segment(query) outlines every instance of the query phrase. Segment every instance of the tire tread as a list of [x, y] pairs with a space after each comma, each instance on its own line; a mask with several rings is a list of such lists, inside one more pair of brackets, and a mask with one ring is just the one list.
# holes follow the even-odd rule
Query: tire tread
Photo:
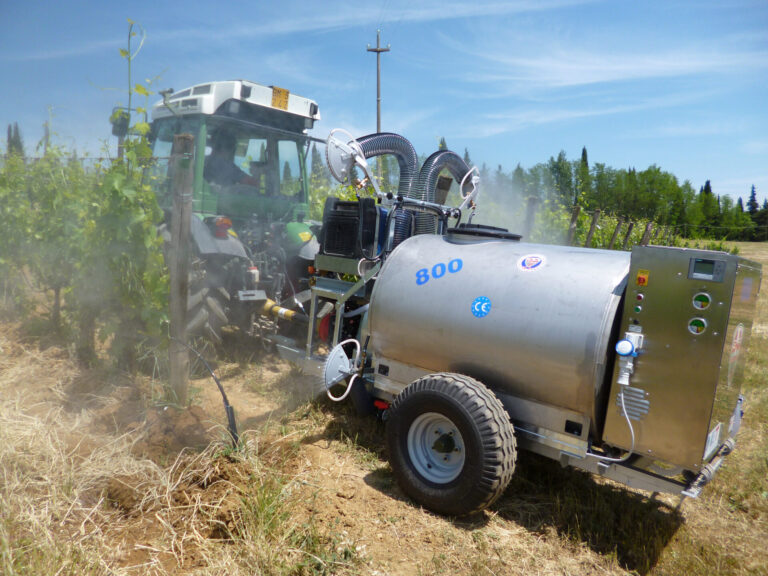
[[[482, 467], [479, 484], [474, 492], [471, 505], [455, 513], [456, 503], [446, 508], [457, 515], [464, 515], [478, 512], [486, 508], [499, 498], [508, 485], [514, 473], [517, 450], [513, 428], [505, 409], [493, 392], [474, 378], [461, 374], [442, 372], [422, 377], [414, 382], [397, 395], [390, 408], [391, 414], [395, 415], [402, 406], [411, 402], [416, 395], [433, 392], [440, 394], [457, 402], [467, 412], [478, 427], [483, 452]], [[393, 466], [396, 478], [406, 492], [413, 496], [401, 472]], [[437, 506], [428, 506], [438, 512], [445, 512]]]

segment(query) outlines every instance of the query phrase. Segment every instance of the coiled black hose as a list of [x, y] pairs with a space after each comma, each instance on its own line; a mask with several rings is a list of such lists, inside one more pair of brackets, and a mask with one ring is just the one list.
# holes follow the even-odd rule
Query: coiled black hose
[[462, 158], [452, 151], [446, 150], [439, 150], [428, 157], [425, 161], [420, 170], [413, 197], [431, 202], [435, 202], [435, 191], [439, 175], [445, 168], [449, 171], [459, 185], [463, 180], [471, 169]]
[[418, 157], [415, 150], [410, 142], [402, 136], [392, 133], [374, 133], [361, 137], [357, 141], [360, 145], [366, 159], [377, 156], [388, 154], [394, 155], [398, 162], [400, 173], [398, 188], [398, 196], [410, 197], [412, 186], [418, 170]]
[[[435, 191], [440, 173], [445, 169], [449, 171], [459, 186], [471, 169], [461, 157], [449, 150], [439, 150], [428, 157], [422, 166], [412, 192], [412, 198], [435, 203]], [[436, 217], [428, 214], [416, 214], [415, 234], [435, 233], [436, 227]]]

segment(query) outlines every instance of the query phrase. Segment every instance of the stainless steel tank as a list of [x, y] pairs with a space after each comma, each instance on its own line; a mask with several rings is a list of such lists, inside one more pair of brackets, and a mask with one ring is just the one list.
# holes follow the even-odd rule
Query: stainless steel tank
[[420, 235], [407, 240], [392, 253], [379, 273], [371, 298], [368, 318], [372, 349], [378, 359], [393, 359], [431, 372], [448, 371], [470, 375], [505, 393], [579, 412], [602, 427], [602, 417], [597, 413], [610, 385], [606, 368], [609, 346], [630, 263], [629, 253], [481, 238], [460, 234]]

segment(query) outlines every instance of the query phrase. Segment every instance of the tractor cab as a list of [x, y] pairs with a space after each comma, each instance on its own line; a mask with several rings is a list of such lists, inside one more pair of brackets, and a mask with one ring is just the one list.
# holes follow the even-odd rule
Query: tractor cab
[[308, 287], [308, 267], [320, 247], [306, 219], [309, 212], [306, 161], [310, 140], [307, 132], [320, 117], [316, 103], [282, 89], [239, 80], [200, 84], [165, 96], [152, 109], [151, 137], [155, 162], [152, 169], [153, 186], [167, 217], [160, 230], [168, 242], [172, 204], [172, 166], [170, 159], [175, 135], [189, 134], [194, 137], [191, 235], [193, 260], [197, 274], [190, 280], [189, 315], [194, 319], [187, 328], [189, 333], [208, 333], [218, 340], [223, 326], [236, 325], [251, 331], [253, 318], [261, 312], [265, 303], [299, 302], [297, 295]]
[[163, 183], [168, 177], [168, 164], [174, 136], [183, 133], [193, 134], [195, 141], [193, 198], [193, 212], [203, 216], [224, 216], [230, 218], [236, 231], [245, 228], [250, 220], [291, 222], [302, 220], [308, 211], [308, 197], [306, 159], [309, 142], [306, 132], [319, 117], [316, 103], [274, 87], [266, 87], [244, 80], [201, 84], [172, 94], [154, 106], [152, 127], [153, 153], [160, 161], [155, 175], [160, 180], [159, 199], [163, 207], [170, 208], [170, 181]]

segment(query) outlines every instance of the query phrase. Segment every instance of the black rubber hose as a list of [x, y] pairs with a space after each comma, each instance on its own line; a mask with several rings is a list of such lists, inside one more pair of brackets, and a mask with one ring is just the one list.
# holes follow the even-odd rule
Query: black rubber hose
[[213, 370], [202, 355], [198, 351], [179, 339], [171, 336], [171, 339], [181, 344], [196, 355], [202, 362], [211, 375], [217, 386], [222, 396], [223, 401], [228, 423], [228, 430], [232, 439], [234, 449], [238, 449], [239, 438], [235, 418], [234, 409], [229, 402], [223, 387]]
[[[447, 168], [459, 186], [467, 174], [471, 169], [461, 157], [449, 150], [439, 150], [428, 157], [422, 166], [412, 192], [412, 197], [420, 200], [435, 203], [435, 191], [440, 173]], [[430, 215], [420, 214], [416, 216], [415, 234], [435, 233], [436, 225], [436, 218]]]
[[409, 197], [418, 169], [418, 157], [415, 150], [410, 142], [402, 136], [392, 133], [374, 133], [362, 137], [357, 140], [361, 147], [366, 159], [377, 156], [388, 154], [394, 155], [398, 162], [400, 173], [398, 188], [398, 195]]
[[462, 158], [452, 151], [446, 150], [439, 150], [428, 157], [423, 164], [419, 173], [413, 197], [430, 202], [435, 202], [435, 191], [439, 175], [445, 168], [449, 171], [459, 186], [471, 169]]

